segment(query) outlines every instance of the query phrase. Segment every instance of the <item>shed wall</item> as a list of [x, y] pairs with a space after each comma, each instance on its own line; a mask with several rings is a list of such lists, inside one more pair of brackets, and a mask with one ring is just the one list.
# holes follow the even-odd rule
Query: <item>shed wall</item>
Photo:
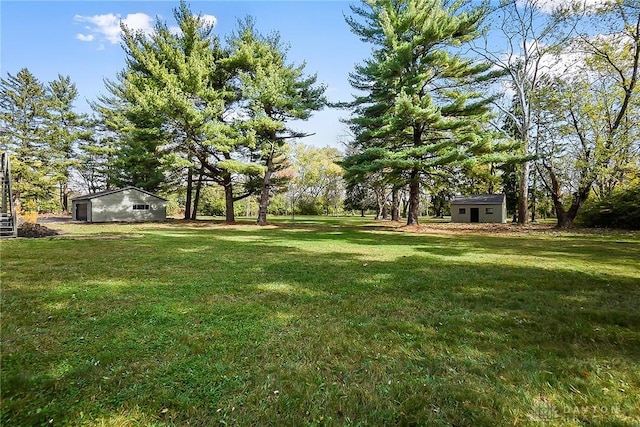
[[[502, 223], [506, 222], [507, 213], [506, 212], [506, 203], [501, 204], [451, 204], [451, 220], [455, 223], [471, 223], [471, 208], [479, 208], [479, 223]], [[487, 212], [488, 208], [492, 210], [492, 214]], [[460, 208], [464, 209], [464, 213], [460, 213]]]
[[[92, 199], [91, 202], [91, 222], [135, 221], [162, 221], [166, 219], [166, 202], [163, 200], [149, 194], [133, 189], [127, 189], [127, 190], [116, 192]], [[149, 209], [140, 209], [134, 210], [134, 205], [149, 205]]]

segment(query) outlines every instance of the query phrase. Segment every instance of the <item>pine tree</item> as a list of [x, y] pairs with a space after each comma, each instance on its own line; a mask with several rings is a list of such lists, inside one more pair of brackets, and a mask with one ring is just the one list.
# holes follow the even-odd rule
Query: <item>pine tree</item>
[[489, 63], [475, 61], [455, 52], [459, 46], [479, 36], [481, 23], [486, 11], [485, 7], [469, 8], [460, 2], [444, 3], [440, 0], [414, 0], [380, 1], [374, 0], [352, 9], [356, 17], [346, 19], [352, 30], [364, 41], [375, 45], [372, 57], [359, 66], [351, 76], [352, 85], [366, 94], [354, 100], [355, 112], [351, 122], [361, 145], [361, 152], [346, 159], [344, 165], [349, 172], [363, 174], [382, 171], [409, 185], [408, 225], [418, 224], [421, 180], [440, 166], [454, 162], [462, 162], [481, 155], [490, 156], [494, 150], [491, 133], [487, 131], [485, 125], [490, 115], [489, 104], [491, 100], [479, 90], [480, 85], [493, 77]]
[[[228, 52], [221, 48], [219, 40], [213, 33], [213, 26], [201, 16], [192, 14], [185, 2], [181, 1], [180, 6], [174, 10], [174, 16], [181, 31], [177, 33], [171, 30], [166, 23], [157, 21], [153, 35], [146, 36], [123, 27], [123, 44], [126, 56], [126, 68], [121, 75], [125, 97], [128, 107], [137, 109], [137, 113], [162, 118], [162, 128], [171, 134], [171, 147], [177, 151], [176, 160], [186, 168], [187, 182], [185, 218], [195, 217], [197, 200], [192, 201], [194, 174], [206, 174], [209, 179], [225, 189], [227, 222], [234, 222], [233, 204], [236, 198], [233, 191], [234, 177], [255, 170], [255, 166], [245, 164], [233, 157], [237, 146], [251, 144], [251, 134], [247, 138], [235, 124], [228, 121], [229, 108], [238, 95], [231, 90], [229, 81], [232, 77], [225, 68], [224, 59], [228, 57]], [[140, 119], [146, 116], [136, 115]]]
[[57, 79], [50, 82], [47, 88], [48, 102], [48, 110], [45, 129], [49, 164], [53, 174], [53, 181], [57, 183], [60, 209], [66, 214], [69, 209], [68, 201], [70, 176], [72, 168], [77, 164], [75, 157], [76, 146], [79, 139], [87, 138], [90, 131], [87, 117], [74, 111], [74, 103], [79, 95], [76, 86], [68, 76], [59, 75]]
[[114, 151], [109, 160], [110, 166], [110, 181], [115, 187], [134, 186], [148, 191], [155, 192], [166, 185], [169, 180], [169, 169], [163, 160], [164, 156], [163, 147], [168, 143], [168, 134], [163, 130], [164, 116], [153, 113], [145, 108], [140, 108], [133, 104], [134, 99], [129, 99], [126, 91], [122, 82], [107, 82], [107, 86], [110, 92], [118, 96], [100, 97], [98, 102], [93, 104], [94, 110], [98, 113], [103, 125], [113, 136], [117, 143], [114, 147]]
[[0, 114], [2, 126], [0, 126], [0, 151], [7, 151], [11, 156], [12, 171], [14, 183], [13, 190], [17, 213], [22, 210], [22, 205], [29, 201], [29, 209], [36, 209], [38, 201], [49, 197], [52, 191], [51, 173], [47, 166], [47, 156], [45, 131], [48, 103], [45, 86], [26, 68], [19, 71], [15, 76], [7, 73], [7, 78], [0, 79]]
[[316, 84], [317, 79], [316, 75], [305, 76], [304, 72], [305, 64], [297, 66], [287, 62], [287, 48], [283, 46], [277, 33], [263, 36], [257, 32], [251, 18], [240, 22], [237, 34], [231, 41], [232, 54], [231, 60], [239, 73], [240, 87], [242, 94], [242, 102], [246, 104], [245, 112], [249, 119], [244, 126], [256, 136], [254, 152], [264, 164], [257, 224], [266, 225], [267, 209], [274, 184], [273, 179], [275, 173], [282, 169], [286, 156], [286, 145], [288, 141], [309, 135], [294, 130], [286, 123], [292, 120], [307, 120], [312, 112], [323, 107], [326, 101], [323, 95], [326, 87]]
[[116, 150], [115, 145], [114, 133], [106, 127], [104, 122], [97, 120], [92, 120], [89, 124], [90, 131], [83, 135], [83, 137], [77, 141], [76, 154], [76, 162], [75, 170], [78, 174], [83, 188], [89, 193], [95, 193], [104, 190], [111, 189], [113, 186], [111, 179], [115, 174], [112, 163]]

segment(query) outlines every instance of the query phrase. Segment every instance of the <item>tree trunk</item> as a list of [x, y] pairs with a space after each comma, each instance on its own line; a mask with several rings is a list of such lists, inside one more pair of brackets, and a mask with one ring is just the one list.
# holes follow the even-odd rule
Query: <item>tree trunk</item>
[[377, 221], [382, 219], [382, 208], [379, 202], [377, 205], [376, 211], [376, 215], [374, 219]]
[[190, 218], [195, 221], [197, 217], [197, 213], [199, 202], [200, 196], [203, 177], [204, 171], [204, 167], [202, 167], [199, 172], [198, 182], [197, 180], [195, 194], [193, 202], [193, 207]]
[[522, 170], [520, 178], [519, 187], [518, 212], [518, 224], [526, 224], [528, 219], [528, 184], [530, 168], [530, 163], [531, 162], [527, 161], [522, 164]]
[[360, 209], [361, 213], [361, 217], [364, 218], [365, 216], [365, 208], [362, 208]]
[[399, 197], [399, 189], [395, 186], [392, 191], [391, 213], [391, 217], [392, 221], [399, 221], [400, 217], [399, 211], [399, 207], [400, 201], [398, 195]]
[[187, 176], [187, 186], [186, 193], [185, 210], [184, 219], [189, 220], [191, 217], [191, 211], [192, 195], [193, 179], [193, 175], [191, 167], [189, 166]]
[[60, 185], [61, 206], [63, 215], [64, 214], [68, 214], [69, 212], [69, 205], [68, 196], [69, 198], [68, 184], [65, 182], [61, 182]]
[[535, 223], [536, 221], [536, 204], [535, 191], [532, 198], [531, 221], [531, 222]]
[[224, 178], [225, 202], [225, 221], [228, 223], [235, 223], [234, 203], [233, 192], [233, 188], [231, 180], [231, 177], [228, 173]]
[[375, 220], [381, 220], [386, 215], [385, 210], [385, 205], [386, 201], [384, 187], [381, 191], [379, 187], [375, 191], [377, 208], [376, 209], [376, 213]]
[[258, 212], [257, 225], [267, 225], [267, 212], [270, 198], [271, 184], [272, 171], [273, 167], [273, 163], [272, 156], [267, 157], [267, 169], [264, 177]]
[[557, 223], [556, 228], [566, 228], [570, 227], [571, 223], [568, 218], [567, 212], [565, 210], [561, 200], [556, 197], [552, 194], [552, 199], [554, 204], [555, 212], [556, 210]]
[[419, 211], [420, 188], [419, 173], [415, 168], [411, 173], [409, 188], [409, 203], [407, 219], [407, 225], [418, 225]]
[[[560, 200], [559, 207], [555, 198], [553, 198], [555, 207], [557, 212], [557, 219], [558, 217], [557, 226], [559, 228], [570, 228], [573, 224], [581, 207], [587, 199], [590, 191], [591, 186], [582, 186], [574, 196], [571, 205], [565, 213], [565, 211]], [[562, 209], [562, 213], [560, 214], [560, 209]]]

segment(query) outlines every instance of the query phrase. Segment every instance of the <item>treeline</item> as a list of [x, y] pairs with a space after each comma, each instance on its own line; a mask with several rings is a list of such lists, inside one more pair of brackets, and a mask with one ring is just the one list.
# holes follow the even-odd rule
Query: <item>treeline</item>
[[91, 192], [111, 187], [132, 185], [151, 191], [183, 191], [184, 218], [196, 218], [202, 190], [209, 185], [218, 186], [224, 193], [226, 221], [234, 222], [234, 202], [259, 193], [259, 223], [265, 223], [270, 196], [280, 188], [287, 173], [289, 142], [307, 136], [290, 127], [289, 121], [306, 119], [326, 104], [323, 85], [317, 83], [316, 76], [305, 73], [304, 66], [290, 63], [287, 58], [287, 49], [276, 33], [261, 35], [250, 17], [239, 22], [235, 31], [224, 41], [214, 34], [212, 25], [182, 3], [173, 13], [180, 30], [176, 32], [164, 22], [158, 22], [150, 37], [122, 26], [126, 66], [115, 79], [105, 82], [108, 94], [91, 103], [96, 116], [92, 119], [73, 113], [72, 105], [79, 95], [68, 77], [59, 78], [66, 85], [58, 95], [55, 82], [44, 86], [26, 69], [2, 79], [2, 111], [4, 124], [0, 149], [10, 152], [14, 158], [15, 198], [42, 210], [50, 200], [55, 183], [59, 184], [66, 197], [59, 209], [67, 211], [66, 195], [73, 170], [82, 180], [85, 188]]
[[571, 226], [581, 210], [589, 213], [611, 211], [610, 202], [630, 203], [628, 194], [637, 194], [640, 158], [638, 78], [640, 74], [640, 7], [635, 0], [604, 2], [592, 7], [570, 1], [551, 11], [549, 2], [534, 0], [506, 0], [497, 5], [421, 0], [404, 0], [395, 2], [375, 1], [354, 5], [346, 21], [355, 35], [371, 46], [371, 55], [348, 76], [357, 95], [351, 101], [332, 105], [346, 108], [349, 115], [345, 122], [351, 134], [344, 155], [334, 149], [316, 149], [297, 143], [306, 136], [290, 125], [329, 105], [316, 75], [306, 73], [303, 65], [287, 61], [287, 50], [277, 34], [261, 35], [250, 17], [239, 22], [234, 32], [221, 40], [206, 19], [192, 13], [183, 1], [174, 12], [178, 33], [159, 21], [151, 35], [138, 34], [122, 26], [126, 67], [106, 85], [107, 94], [92, 102], [93, 116], [77, 114], [72, 106], [79, 94], [68, 76], [43, 84], [26, 69], [1, 80], [2, 123], [0, 148], [12, 155], [16, 199], [28, 208], [68, 210], [69, 189], [74, 178], [88, 192], [129, 185], [168, 195], [185, 218], [195, 218], [199, 212], [224, 216], [234, 222], [236, 212], [250, 211], [253, 200], [259, 224], [265, 224], [267, 212], [332, 214], [348, 210], [375, 210], [379, 217], [406, 218], [407, 224], [417, 224], [421, 215], [445, 215], [453, 194], [506, 193], [509, 210], [521, 224], [540, 216], [555, 215], [561, 227]]

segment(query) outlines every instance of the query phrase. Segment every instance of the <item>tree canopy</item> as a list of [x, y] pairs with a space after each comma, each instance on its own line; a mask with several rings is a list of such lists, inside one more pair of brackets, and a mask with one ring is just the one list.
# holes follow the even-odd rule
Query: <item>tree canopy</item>
[[355, 110], [350, 122], [361, 152], [348, 157], [344, 162], [348, 177], [356, 177], [383, 170], [389, 178], [409, 185], [409, 206], [407, 225], [418, 224], [420, 184], [424, 177], [443, 165], [471, 160], [494, 153], [495, 147], [486, 125], [491, 113], [489, 103], [493, 100], [479, 89], [493, 77], [490, 63], [463, 56], [458, 47], [480, 35], [482, 22], [488, 10], [483, 6], [472, 8], [459, 2], [447, 3], [437, 0], [407, 0], [403, 1], [372, 1], [353, 7], [354, 16], [346, 19], [355, 34], [374, 46], [372, 57], [357, 67], [351, 77], [352, 86], [364, 93], [352, 102]]

